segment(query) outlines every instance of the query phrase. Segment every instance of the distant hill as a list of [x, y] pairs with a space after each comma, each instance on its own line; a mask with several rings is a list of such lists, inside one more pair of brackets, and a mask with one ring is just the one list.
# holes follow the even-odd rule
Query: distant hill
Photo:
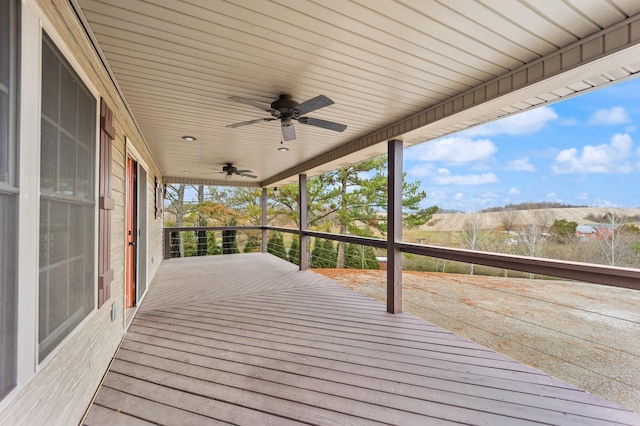
[[[612, 210], [611, 208], [599, 207], [564, 207], [560, 208], [533, 209], [523, 210], [513, 210], [516, 218], [514, 224], [515, 228], [531, 223], [536, 214], [549, 214], [551, 217], [551, 221], [556, 220], [565, 219], [569, 221], [575, 221], [579, 225], [594, 222], [593, 217], [601, 217]], [[472, 213], [438, 213], [433, 215], [433, 219], [418, 228], [422, 230], [443, 231], [458, 231], [463, 229], [464, 222]], [[501, 229], [505, 211], [496, 212], [476, 213], [480, 215], [480, 227], [483, 229]], [[636, 219], [640, 218], [640, 208], [630, 208], [626, 209], [614, 209], [617, 213]], [[629, 223], [640, 224], [640, 221], [632, 221]]]
[[522, 202], [524, 203], [512, 204], [508, 204], [504, 206], [486, 208], [480, 211], [484, 213], [505, 211], [514, 210], [527, 210], [561, 208], [584, 208], [589, 206], [583, 205], [574, 205], [564, 204], [560, 202]]

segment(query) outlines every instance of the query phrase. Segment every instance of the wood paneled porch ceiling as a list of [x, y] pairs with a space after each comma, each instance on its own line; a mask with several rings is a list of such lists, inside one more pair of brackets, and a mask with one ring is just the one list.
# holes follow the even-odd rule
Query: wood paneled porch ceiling
[[[403, 138], [406, 147], [627, 77], [640, 71], [640, 2], [633, 0], [514, 0], [497, 2], [489, 0], [344, 0], [340, 1], [276, 0], [71, 0], [89, 28], [167, 181], [214, 183], [223, 177], [217, 173], [227, 161], [258, 176], [255, 180], [237, 176], [223, 183], [248, 183], [267, 186], [295, 180], [295, 174], [305, 171], [311, 175], [384, 152], [386, 139]], [[234, 95], [268, 105], [281, 94], [289, 94], [300, 103], [323, 93], [336, 103], [308, 115], [349, 125], [342, 134], [296, 123], [297, 140], [285, 143], [289, 151], [280, 153], [281, 137], [279, 122], [264, 122], [234, 129], [225, 125], [270, 116], [267, 112], [227, 99]], [[196, 136], [197, 142], [184, 142], [182, 135]]]

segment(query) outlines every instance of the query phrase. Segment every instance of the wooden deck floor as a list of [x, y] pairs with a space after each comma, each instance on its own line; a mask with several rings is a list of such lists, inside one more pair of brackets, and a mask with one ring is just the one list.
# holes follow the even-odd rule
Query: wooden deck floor
[[421, 425], [454, 424], [502, 425], [539, 424], [570, 425], [640, 425], [640, 416], [407, 314], [389, 315], [381, 303], [349, 290], [311, 272], [299, 272], [295, 266], [269, 255], [251, 254], [167, 260], [163, 263], [139, 311], [85, 420], [85, 425], [148, 424], [187, 425], [229, 424], [264, 425], [309, 424], [337, 425], [380, 424]]

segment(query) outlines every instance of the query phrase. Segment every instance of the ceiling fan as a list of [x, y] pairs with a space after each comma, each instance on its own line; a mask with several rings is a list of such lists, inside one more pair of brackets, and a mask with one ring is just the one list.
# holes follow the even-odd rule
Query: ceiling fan
[[273, 117], [256, 119], [228, 125], [225, 127], [235, 128], [266, 121], [280, 120], [281, 124], [282, 133], [284, 141], [291, 141], [296, 139], [295, 130], [293, 126], [292, 119], [301, 123], [340, 132], [344, 131], [347, 127], [346, 125], [329, 121], [304, 116], [305, 114], [333, 104], [334, 102], [326, 96], [322, 95], [317, 96], [300, 104], [293, 100], [291, 95], [281, 94], [278, 99], [271, 103], [269, 107], [257, 102], [249, 99], [238, 97], [229, 97], [230, 100], [249, 105], [270, 113]]
[[251, 178], [255, 179], [257, 176], [249, 173], [254, 173], [250, 170], [239, 170], [231, 163], [227, 163], [223, 167], [220, 173], [225, 175], [225, 179], [231, 179], [234, 174], [244, 177]]

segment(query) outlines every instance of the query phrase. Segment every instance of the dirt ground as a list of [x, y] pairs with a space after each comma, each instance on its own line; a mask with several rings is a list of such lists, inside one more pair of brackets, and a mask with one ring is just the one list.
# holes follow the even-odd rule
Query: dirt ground
[[[405, 271], [403, 275], [403, 311], [449, 330], [578, 387], [640, 413], [640, 291], [566, 281], [537, 280]], [[347, 287], [381, 301], [385, 301], [386, 271], [335, 269], [313, 269], [317, 272]]]

